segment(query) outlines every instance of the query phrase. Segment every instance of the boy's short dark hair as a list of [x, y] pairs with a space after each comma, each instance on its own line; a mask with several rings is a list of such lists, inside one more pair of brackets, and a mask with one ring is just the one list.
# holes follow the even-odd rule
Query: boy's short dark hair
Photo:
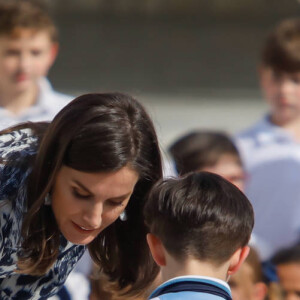
[[51, 18], [45, 8], [40, 2], [27, 0], [0, 0], [0, 35], [7, 35], [16, 36], [19, 34], [19, 30], [26, 29], [32, 30], [37, 32], [42, 30], [47, 31], [52, 42], [57, 42], [58, 38], [57, 30]]
[[278, 25], [269, 35], [264, 45], [261, 56], [261, 62], [264, 67], [269, 67], [277, 72], [286, 72], [291, 73], [300, 71], [300, 18], [296, 18], [294, 19], [288, 19], [281, 22]]
[[163, 180], [156, 184], [152, 190], [146, 203], [144, 210], [145, 221], [149, 228], [151, 233], [159, 237], [167, 251], [173, 256], [179, 259], [184, 259], [189, 256], [193, 257], [202, 261], [207, 261], [219, 265], [228, 260], [237, 249], [244, 246], [248, 243], [254, 223], [254, 215], [252, 207], [246, 196], [235, 186], [220, 176], [209, 172], [200, 172], [198, 173], [190, 173], [179, 179], [171, 178]]
[[233, 142], [226, 133], [219, 131], [193, 131], [185, 135], [178, 139], [169, 147], [169, 151], [175, 163], [175, 167], [179, 175], [200, 170], [206, 167], [210, 167], [215, 165], [222, 155], [227, 154], [236, 157], [240, 165], [242, 165], [241, 159], [238, 151]]
[[280, 250], [272, 257], [271, 261], [272, 261], [274, 265], [286, 264], [295, 263], [300, 263], [300, 244], [297, 244], [297, 245], [286, 248], [284, 248]]

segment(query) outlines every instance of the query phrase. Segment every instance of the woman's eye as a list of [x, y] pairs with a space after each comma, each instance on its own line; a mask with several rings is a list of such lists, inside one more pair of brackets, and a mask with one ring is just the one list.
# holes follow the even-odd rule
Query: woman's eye
[[74, 188], [72, 192], [75, 197], [81, 199], [86, 199], [90, 198], [90, 195], [88, 194], [83, 194], [79, 192], [75, 189]]
[[108, 201], [109, 205], [117, 207], [120, 206], [120, 207], [124, 206], [123, 201], [122, 202]]

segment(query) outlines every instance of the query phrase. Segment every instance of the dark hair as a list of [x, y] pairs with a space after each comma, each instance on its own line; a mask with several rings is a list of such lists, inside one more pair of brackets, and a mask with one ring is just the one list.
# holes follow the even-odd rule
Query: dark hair
[[40, 1], [26, 0], [0, 0], [0, 34], [11, 35], [18, 35], [20, 29], [27, 29], [35, 31], [40, 31], [44, 30], [48, 32], [50, 38], [52, 42], [57, 42], [58, 38], [57, 30], [51, 18], [45, 8]]
[[276, 265], [286, 264], [295, 263], [300, 263], [300, 244], [298, 244], [293, 246], [285, 248], [284, 248], [280, 250], [272, 257], [271, 261]]
[[19, 257], [18, 266], [22, 273], [37, 275], [44, 274], [55, 261], [58, 254], [60, 239], [60, 233], [50, 206], [44, 206], [44, 197], [50, 192], [59, 169], [64, 165], [83, 172], [102, 172], [118, 170], [128, 165], [139, 174], [139, 178], [126, 209], [127, 221], [117, 220], [102, 232], [88, 246], [92, 258], [103, 270], [110, 280], [118, 283], [120, 288], [131, 287], [138, 290], [154, 279], [158, 271], [149, 253], [145, 239], [146, 229], [143, 220], [142, 212], [145, 196], [156, 181], [162, 177], [161, 158], [157, 139], [154, 127], [144, 108], [134, 99], [127, 95], [118, 93], [109, 94], [86, 94], [75, 99], [60, 111], [48, 127], [41, 141], [28, 182], [27, 197], [28, 212], [26, 213], [22, 228], [23, 241], [22, 246], [23, 255]]
[[198, 173], [191, 173], [177, 179], [166, 179], [159, 182], [152, 190], [144, 208], [145, 221], [152, 233], [160, 238], [165, 248], [170, 254], [179, 259], [184, 259], [188, 256], [193, 257], [202, 261], [207, 261], [218, 265], [228, 260], [233, 253], [240, 247], [245, 246], [248, 242], [254, 223], [254, 215], [252, 207], [246, 196], [235, 186], [220, 176], [209, 172], [200, 172]]
[[218, 131], [193, 131], [187, 134], [186, 134], [179, 138], [169, 147], [169, 151], [175, 163], [175, 167], [179, 175], [200, 170], [206, 167], [213, 166], [217, 163], [221, 155], [226, 154], [232, 155], [236, 157], [240, 165], [242, 165], [238, 150], [232, 141], [226, 133]]
[[294, 19], [287, 19], [279, 23], [275, 28], [269, 35], [266, 40], [262, 50], [261, 58], [261, 62], [263, 66], [269, 67], [278, 72], [298, 72], [300, 69], [300, 18], [296, 18]]

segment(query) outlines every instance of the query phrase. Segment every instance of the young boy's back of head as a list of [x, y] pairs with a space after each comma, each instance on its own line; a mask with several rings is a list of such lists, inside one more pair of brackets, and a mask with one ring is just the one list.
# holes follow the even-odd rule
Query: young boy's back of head
[[210, 263], [214, 266], [219, 266], [228, 260], [236, 250], [247, 245], [254, 223], [254, 217], [252, 207], [245, 195], [236, 187], [232, 184], [218, 175], [207, 172], [201, 172], [197, 173], [192, 173], [178, 179], [166, 179], [156, 185], [151, 192], [144, 209], [145, 220], [151, 232], [161, 240], [164, 247], [169, 254], [177, 260], [185, 261], [186, 259], [191, 258]]

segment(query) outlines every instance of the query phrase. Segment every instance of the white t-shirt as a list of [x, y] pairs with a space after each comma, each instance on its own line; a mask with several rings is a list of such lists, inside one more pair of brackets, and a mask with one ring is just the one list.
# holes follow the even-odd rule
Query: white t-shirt
[[245, 192], [254, 207], [255, 215], [255, 223], [254, 232], [262, 241], [261, 243], [257, 242], [258, 250], [263, 259], [267, 259], [278, 250], [291, 245], [299, 240], [300, 234], [300, 144], [294, 140], [292, 136], [283, 129], [271, 123], [268, 117], [265, 118], [250, 128], [239, 134], [236, 138], [236, 142], [242, 158], [246, 171], [249, 176], [246, 186]]
[[0, 130], [23, 122], [30, 121], [34, 122], [43, 121], [51, 121], [54, 117], [65, 105], [71, 101], [74, 97], [60, 93], [56, 92], [52, 87], [49, 81], [45, 78], [41, 78], [38, 83], [39, 89], [38, 99], [37, 99], [36, 103], [24, 111], [20, 114], [16, 115], [11, 114], [9, 111], [0, 106]]

